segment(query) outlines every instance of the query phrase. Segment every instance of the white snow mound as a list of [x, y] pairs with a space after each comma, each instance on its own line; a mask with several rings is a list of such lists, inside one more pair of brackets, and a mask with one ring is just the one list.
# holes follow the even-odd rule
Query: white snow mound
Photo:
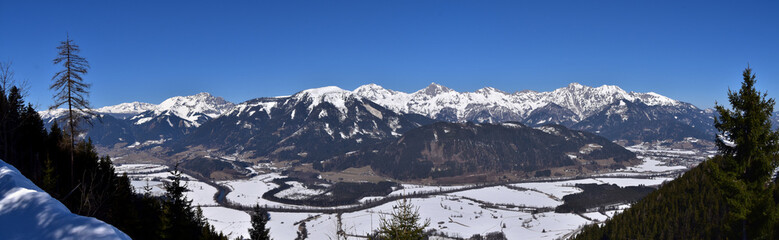
[[21, 174], [15, 167], [0, 160], [0, 239], [122, 239], [132, 239], [114, 227], [97, 219], [73, 214], [60, 202], [42, 190]]

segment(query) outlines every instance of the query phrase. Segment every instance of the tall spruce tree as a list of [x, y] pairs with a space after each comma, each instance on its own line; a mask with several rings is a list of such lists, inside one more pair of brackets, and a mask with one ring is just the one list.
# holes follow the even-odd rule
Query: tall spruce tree
[[779, 152], [779, 133], [772, 131], [771, 118], [775, 103], [774, 99], [768, 98], [766, 93], [761, 93], [755, 89], [756, 76], [752, 73], [752, 69], [748, 67], [743, 72], [743, 80], [742, 85], [738, 92], [728, 91], [728, 97], [733, 109], [728, 109], [717, 104], [715, 108], [720, 116], [715, 121], [715, 126], [719, 132], [716, 138], [716, 144], [721, 154], [728, 159], [732, 159], [723, 166], [724, 170], [737, 174], [738, 178], [746, 182], [750, 188], [758, 188], [765, 185], [777, 163], [777, 152]]
[[[748, 66], [742, 73], [743, 81], [741, 87], [738, 92], [728, 90], [728, 96], [732, 109], [728, 109], [718, 104], [715, 107], [719, 115], [714, 124], [719, 133], [716, 138], [716, 143], [723, 160], [721, 166], [724, 177], [720, 177], [720, 182], [726, 187], [731, 195], [730, 200], [730, 211], [729, 218], [741, 222], [741, 229], [742, 239], [752, 234], [747, 230], [756, 222], [764, 222], [763, 214], [755, 214], [755, 207], [764, 202], [762, 198], [769, 193], [767, 184], [776, 165], [779, 151], [779, 133], [772, 130], [771, 118], [775, 103], [774, 99], [768, 98], [767, 94], [757, 91], [755, 87], [756, 77]], [[766, 209], [760, 209], [761, 213]]]
[[88, 120], [96, 114], [90, 110], [90, 103], [88, 99], [90, 84], [85, 83], [82, 76], [87, 73], [89, 66], [88, 61], [84, 58], [78, 55], [80, 48], [67, 36], [65, 41], [60, 42], [60, 44], [57, 48], [59, 51], [57, 56], [53, 61], [54, 64], [62, 64], [63, 69], [55, 74], [52, 78], [53, 83], [50, 85], [50, 89], [57, 91], [54, 95], [54, 102], [50, 109], [55, 109], [67, 104], [67, 114], [65, 115], [66, 125], [66, 130], [70, 135], [70, 155], [71, 165], [70, 180], [73, 184], [74, 174], [74, 157], [75, 137], [78, 131], [77, 127], [81, 120]]
[[266, 228], [267, 223], [269, 220], [269, 215], [267, 211], [263, 208], [261, 208], [257, 203], [253, 208], [251, 216], [251, 224], [252, 226], [249, 230], [250, 240], [270, 240], [269, 233], [269, 229]]

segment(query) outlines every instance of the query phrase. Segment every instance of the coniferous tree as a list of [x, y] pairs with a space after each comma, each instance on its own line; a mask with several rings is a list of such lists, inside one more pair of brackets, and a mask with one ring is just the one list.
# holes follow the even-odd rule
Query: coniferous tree
[[[730, 188], [732, 193], [730, 218], [741, 221], [741, 227], [742, 237], [746, 237], [748, 216], [760, 197], [765, 194], [766, 185], [777, 162], [777, 153], [779, 153], [779, 133], [772, 131], [771, 118], [775, 102], [764, 93], [757, 91], [755, 87], [756, 77], [748, 66], [743, 72], [743, 82], [738, 92], [728, 91], [728, 99], [733, 109], [728, 109], [717, 104], [715, 107], [719, 115], [715, 120], [715, 126], [719, 132], [716, 138], [716, 144], [723, 159], [721, 167], [726, 177], [721, 178], [721, 182]], [[753, 222], [758, 219], [751, 219]]]
[[182, 178], [182, 174], [178, 169], [178, 162], [170, 173], [172, 176], [169, 181], [165, 182], [164, 185], [165, 192], [163, 205], [162, 236], [165, 239], [194, 239], [194, 237], [186, 237], [193, 234], [191, 227], [194, 217], [194, 213], [191, 204], [192, 201], [186, 198], [184, 194], [187, 190], [186, 184], [181, 182]]
[[401, 240], [421, 240], [427, 237], [423, 230], [430, 224], [429, 219], [422, 223], [418, 213], [418, 209], [405, 199], [404, 199], [395, 206], [390, 218], [389, 219], [382, 217], [380, 225], [376, 239]]
[[55, 109], [67, 104], [67, 113], [64, 118], [67, 122], [66, 129], [69, 134], [70, 141], [71, 179], [72, 184], [74, 177], [73, 167], [74, 163], [75, 137], [78, 131], [77, 128], [81, 120], [89, 120], [90, 117], [96, 114], [90, 110], [90, 103], [88, 99], [90, 84], [85, 83], [82, 76], [87, 73], [89, 66], [88, 61], [84, 58], [78, 55], [80, 48], [67, 36], [65, 41], [62, 41], [57, 48], [59, 51], [57, 56], [53, 61], [54, 64], [63, 64], [63, 69], [55, 74], [52, 78], [53, 83], [50, 85], [50, 89], [57, 91], [54, 95], [54, 102], [50, 109]]
[[269, 230], [266, 226], [270, 218], [268, 213], [263, 207], [262, 209], [257, 203], [253, 208], [251, 216], [251, 223], [252, 227], [249, 230], [250, 240], [269, 240], [270, 238], [269, 234]]
[[741, 88], [738, 92], [728, 91], [728, 97], [733, 109], [728, 109], [717, 104], [715, 107], [719, 115], [715, 120], [715, 126], [719, 132], [716, 138], [716, 144], [721, 155], [733, 160], [727, 165], [723, 166], [727, 171], [736, 173], [741, 180], [747, 181], [753, 188], [762, 186], [768, 181], [777, 162], [776, 155], [779, 150], [779, 133], [772, 131], [771, 118], [775, 103], [774, 99], [767, 98], [767, 93], [761, 93], [755, 89], [756, 76], [752, 72], [752, 68], [746, 68], [743, 73], [743, 80]]

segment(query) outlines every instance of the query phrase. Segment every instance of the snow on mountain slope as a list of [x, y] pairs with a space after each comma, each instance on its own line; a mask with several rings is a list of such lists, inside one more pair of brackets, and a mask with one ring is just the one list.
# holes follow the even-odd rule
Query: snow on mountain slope
[[67, 109], [60, 108], [58, 109], [49, 109], [41, 111], [38, 112], [42, 119], [49, 122], [53, 121], [56, 119], [65, 115], [67, 111]]
[[204, 146], [210, 149], [217, 149], [222, 152], [243, 154], [270, 159], [297, 160], [308, 162], [319, 160], [332, 156], [359, 149], [362, 145], [369, 145], [384, 139], [394, 138], [411, 129], [433, 122], [433, 120], [416, 114], [402, 114], [384, 107], [348, 91], [335, 87], [321, 87], [302, 91], [288, 97], [257, 98], [236, 105], [231, 111], [201, 126], [175, 144], [175, 149], [190, 149], [194, 146]]
[[347, 111], [345, 104], [348, 99], [354, 97], [352, 93], [335, 86], [329, 86], [327, 87], [315, 88], [302, 91], [292, 96], [292, 98], [298, 101], [303, 101], [309, 99], [312, 101], [308, 106], [309, 113], [316, 107], [325, 102], [329, 103], [336, 107], [341, 113], [346, 113]]
[[174, 115], [198, 125], [209, 119], [215, 118], [226, 112], [232, 108], [234, 104], [227, 101], [220, 97], [215, 97], [208, 93], [203, 92], [195, 95], [187, 96], [180, 96], [169, 98], [154, 108], [155, 115], [163, 115], [167, 114]]
[[[152, 110], [157, 106], [149, 103], [140, 102], [134, 101], [136, 102], [125, 103], [93, 109], [94, 112], [113, 116], [117, 118], [122, 119], [139, 114], [146, 111]], [[39, 111], [39, 113], [43, 119], [49, 119], [49, 121], [64, 116], [68, 110], [65, 108], [58, 108], [49, 110]]]
[[627, 92], [617, 86], [607, 85], [595, 88], [572, 83], [565, 87], [549, 92], [521, 91], [512, 94], [488, 87], [480, 89], [474, 92], [458, 92], [440, 85], [433, 83], [427, 87], [413, 93], [407, 93], [389, 90], [374, 84], [365, 85], [357, 88], [353, 92], [390, 109], [405, 113], [415, 113], [441, 120], [454, 121], [500, 122], [512, 120], [517, 121], [526, 117], [535, 110], [553, 103], [573, 112], [579, 121], [593, 114], [609, 104], [617, 100], [639, 101], [650, 106], [679, 106], [680, 102], [652, 92], [646, 93]]
[[[192, 126], [196, 127], [206, 121], [217, 117], [230, 110], [235, 104], [227, 101], [220, 97], [216, 97], [204, 92], [189, 96], [178, 96], [169, 98], [157, 105], [140, 102], [123, 103], [116, 105], [102, 107], [92, 110], [98, 113], [110, 115], [120, 119], [124, 119], [129, 118], [133, 124], [139, 125], [150, 121], [155, 118], [162, 116], [174, 116], [186, 120], [185, 126]], [[61, 108], [58, 109], [39, 111], [41, 118], [49, 121], [63, 116], [68, 110]], [[165, 119], [161, 121], [169, 121]]]
[[117, 104], [117, 105], [101, 107], [93, 110], [96, 112], [111, 115], [118, 118], [124, 118], [138, 114], [149, 110], [153, 110], [156, 106], [156, 105], [148, 103], [140, 102], [135, 101], [135, 102]]
[[96, 219], [73, 214], [61, 203], [39, 188], [23, 175], [14, 167], [0, 159], [0, 239], [131, 239], [127, 235], [110, 225]]

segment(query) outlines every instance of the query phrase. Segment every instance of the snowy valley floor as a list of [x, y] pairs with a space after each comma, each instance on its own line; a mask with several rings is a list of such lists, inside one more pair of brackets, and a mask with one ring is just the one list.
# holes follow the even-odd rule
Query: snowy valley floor
[[[639, 154], [644, 162], [640, 165], [619, 171], [576, 180], [555, 180], [521, 183], [464, 190], [418, 198], [411, 198], [410, 202], [417, 207], [422, 218], [430, 221], [429, 229], [451, 236], [467, 238], [473, 235], [501, 231], [510, 239], [553, 239], [564, 238], [576, 232], [583, 225], [602, 222], [628, 206], [624, 205], [615, 206], [615, 210], [577, 214], [554, 213], [553, 208], [563, 203], [563, 196], [583, 191], [573, 185], [580, 183], [615, 184], [622, 186], [656, 186], [673, 179], [669, 177], [646, 177], [666, 173], [676, 173], [690, 166], [669, 166], [669, 159], [656, 157], [659, 151], [666, 155], [694, 157], [702, 160], [701, 153], [687, 152], [670, 149], [666, 150], [649, 149], [636, 146], [629, 149]], [[273, 239], [295, 239], [300, 223], [305, 220], [310, 239], [336, 239], [338, 214], [316, 213], [321, 208], [284, 204], [262, 199], [262, 194], [276, 187], [272, 179], [284, 177], [278, 173], [270, 172], [242, 180], [220, 181], [216, 183], [231, 189], [226, 199], [246, 206], [258, 203], [263, 206], [308, 209], [312, 211], [300, 213], [271, 212], [270, 228]], [[240, 236], [248, 237], [249, 215], [244, 212], [220, 206], [214, 200], [217, 188], [191, 178], [186, 182], [191, 191], [186, 194], [193, 204], [201, 206], [204, 214], [215, 227], [232, 238]], [[389, 202], [372, 208], [341, 214], [341, 227], [351, 238], [359, 239], [379, 226], [381, 218], [390, 213], [395, 202]], [[148, 164], [125, 164], [117, 167], [118, 171], [128, 173], [137, 192], [143, 193], [147, 187], [153, 194], [162, 194], [162, 182], [169, 174], [164, 166]], [[429, 191], [451, 190], [472, 186], [428, 186], [404, 184], [404, 188], [392, 192], [389, 196]], [[318, 194], [317, 191], [300, 186], [294, 186], [302, 194]], [[365, 197], [361, 202], [379, 199], [384, 197]], [[544, 209], [536, 214], [532, 211], [538, 209]]]

